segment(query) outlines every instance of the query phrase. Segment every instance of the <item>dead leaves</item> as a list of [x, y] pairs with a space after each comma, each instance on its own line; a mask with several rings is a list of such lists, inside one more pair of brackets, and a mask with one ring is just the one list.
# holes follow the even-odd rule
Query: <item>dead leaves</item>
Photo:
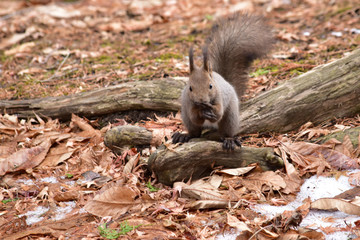
[[142, 211], [152, 205], [155, 201], [151, 199], [149, 195], [145, 194], [140, 194], [130, 187], [124, 186], [114, 186], [95, 196], [93, 200], [89, 201], [85, 206], [85, 209], [89, 212], [97, 216], [105, 217], [106, 216], [110, 216], [114, 218], [118, 218], [122, 215], [128, 212], [130, 213], [136, 211]]
[[360, 206], [357, 205], [347, 201], [340, 199], [325, 198], [321, 198], [311, 203], [311, 208], [314, 209], [324, 210], [333, 211], [338, 210], [351, 215], [359, 215], [360, 217]]
[[292, 161], [299, 165], [302, 171], [300, 174], [304, 174], [306, 172], [313, 172], [319, 175], [327, 169], [345, 170], [352, 169], [357, 169], [359, 165], [357, 156], [354, 155], [355, 151], [353, 146], [351, 142], [345, 136], [344, 140], [344, 144], [336, 140], [332, 140], [322, 145], [312, 143], [302, 142], [282, 142], [282, 146], [280, 146], [280, 151], [285, 151], [291, 157]]
[[[0, 116], [0, 134], [9, 135], [17, 134], [12, 143], [8, 142], [2, 149], [0, 157], [0, 176], [8, 172], [15, 172], [23, 170], [31, 171], [35, 167], [45, 168], [48, 167], [54, 167], [66, 161], [72, 162], [74, 158], [79, 156], [84, 167], [83, 170], [87, 168], [93, 168], [93, 162], [97, 160], [96, 150], [101, 148], [102, 140], [102, 136], [99, 130], [96, 130], [83, 119], [73, 115], [72, 124], [83, 131], [75, 133], [59, 133], [59, 125], [57, 121], [49, 120], [46, 122], [36, 115], [37, 121], [41, 124], [37, 125], [32, 123], [36, 121], [32, 119], [28, 122], [20, 122], [16, 119], [6, 116]], [[90, 143], [93, 151], [89, 151], [89, 149], [81, 150], [86, 143]], [[112, 154], [98, 153], [112, 160]], [[18, 150], [12, 146], [21, 146]]]
[[23, 170], [28, 170], [33, 168], [39, 165], [44, 159], [51, 145], [50, 139], [42, 144], [38, 146], [30, 148], [19, 150], [20, 151], [14, 153], [5, 159], [3, 160], [0, 159], [0, 176], [1, 176], [8, 172], [13, 172]]
[[332, 198], [321, 198], [316, 200], [311, 203], [311, 208], [314, 209], [325, 210], [330, 211], [334, 211], [338, 210], [351, 215], [356, 215], [360, 216], [360, 205], [359, 196], [360, 188], [358, 187], [354, 187], [356, 188], [351, 189], [340, 194]]
[[249, 175], [241, 181], [244, 186], [249, 189], [252, 190], [260, 192], [269, 191], [278, 191], [285, 188], [286, 184], [283, 178], [274, 172], [270, 171], [259, 173], [254, 173]]

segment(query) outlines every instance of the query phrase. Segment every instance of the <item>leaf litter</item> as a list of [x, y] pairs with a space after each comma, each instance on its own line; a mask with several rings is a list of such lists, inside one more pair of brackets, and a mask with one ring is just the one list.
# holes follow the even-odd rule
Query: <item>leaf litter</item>
[[[289, 239], [294, 238], [327, 239], [358, 235], [358, 217], [345, 213], [358, 214], [358, 194], [353, 186], [359, 186], [360, 172], [350, 170], [358, 168], [360, 148], [349, 136], [324, 143], [307, 142], [360, 125], [359, 118], [343, 119], [321, 126], [305, 125], [296, 133], [266, 137], [255, 135], [245, 140], [244, 145], [271, 146], [284, 160], [286, 168], [275, 172], [261, 172], [257, 167], [221, 170], [208, 178], [186, 183], [177, 183], [170, 187], [157, 183], [146, 170], [146, 160], [153, 149], [122, 149], [122, 154], [117, 156], [104, 146], [103, 136], [109, 126], [100, 129], [95, 122], [73, 115], [69, 124], [37, 116], [32, 119], [20, 120], [15, 116], [1, 115], [0, 120], [0, 232], [5, 239], [40, 238], [64, 239], [68, 237], [92, 239], [109, 238], [104, 229], [122, 232], [123, 227], [130, 229], [125, 233], [127, 239], [169, 239], [173, 238], [200, 239], [221, 239], [230, 236], [241, 239]], [[204, 33], [212, 23], [212, 19], [236, 9], [246, 10], [267, 16], [274, 28], [279, 42], [272, 57], [255, 62], [255, 67], [263, 70], [251, 75], [249, 86], [245, 99], [275, 86], [280, 82], [307, 71], [315, 66], [339, 58], [358, 46], [359, 40], [358, 6], [352, 2], [345, 6], [341, 3], [329, 4], [323, 1], [288, 4], [278, 1], [256, 1], [241, 3], [199, 1], [195, 3], [178, 1], [126, 1], [110, 2], [85, 0], [68, 3], [57, 1], [36, 5], [34, 1], [5, 1], [6, 7], [0, 11], [1, 86], [0, 99], [17, 99], [66, 95], [101, 87], [137, 78], [148, 80], [166, 76], [181, 77], [187, 75], [186, 54], [191, 43], [204, 41]], [[173, 131], [182, 126], [178, 117], [158, 117], [140, 122], [157, 136], [152, 145], [167, 144]], [[314, 209], [330, 209], [336, 212], [320, 211]]]

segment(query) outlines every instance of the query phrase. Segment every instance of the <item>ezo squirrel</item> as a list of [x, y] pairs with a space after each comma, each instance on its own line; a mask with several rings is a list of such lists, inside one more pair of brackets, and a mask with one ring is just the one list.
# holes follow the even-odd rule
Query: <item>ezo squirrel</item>
[[219, 133], [223, 140], [223, 149], [233, 150], [236, 145], [242, 146], [236, 135], [239, 131], [239, 100], [246, 88], [248, 77], [248, 70], [253, 60], [266, 54], [270, 49], [274, 42], [270, 28], [265, 23], [262, 17], [236, 13], [226, 18], [222, 18], [215, 23], [212, 28], [211, 34], [203, 48], [203, 67], [197, 67], [194, 63], [193, 48], [191, 47], [189, 52], [190, 74], [188, 83], [182, 92], [181, 101], [181, 114], [183, 122], [188, 131], [188, 135], [177, 132], [173, 135], [173, 143], [182, 142], [186, 142], [193, 138], [200, 137], [203, 128], [208, 125], [207, 122], [217, 127]]

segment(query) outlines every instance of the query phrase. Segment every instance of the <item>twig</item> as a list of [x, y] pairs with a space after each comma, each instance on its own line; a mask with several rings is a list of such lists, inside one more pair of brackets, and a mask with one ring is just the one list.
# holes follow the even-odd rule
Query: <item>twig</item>
[[265, 230], [265, 229], [270, 227], [273, 225], [269, 225], [264, 227], [260, 227], [260, 229], [255, 232], [249, 239], [250, 240], [254, 237], [260, 232], [263, 230]]
[[65, 57], [62, 62], [61, 62], [59, 66], [53, 75], [49, 78], [41, 81], [42, 82], [46, 82], [51, 80], [55, 77], [56, 77], [59, 71], [68, 58], [70, 54], [70, 51]]

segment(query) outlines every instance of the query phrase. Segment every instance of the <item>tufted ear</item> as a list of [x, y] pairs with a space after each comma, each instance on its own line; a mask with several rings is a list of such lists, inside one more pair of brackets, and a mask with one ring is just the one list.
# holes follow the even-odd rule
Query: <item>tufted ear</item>
[[189, 50], [189, 59], [190, 73], [192, 73], [194, 69], [195, 66], [194, 63], [193, 50], [193, 46], [191, 46]]
[[212, 70], [211, 69], [211, 65], [209, 61], [208, 54], [208, 48], [206, 44], [202, 49], [203, 51], [203, 67], [205, 71], [211, 74]]

